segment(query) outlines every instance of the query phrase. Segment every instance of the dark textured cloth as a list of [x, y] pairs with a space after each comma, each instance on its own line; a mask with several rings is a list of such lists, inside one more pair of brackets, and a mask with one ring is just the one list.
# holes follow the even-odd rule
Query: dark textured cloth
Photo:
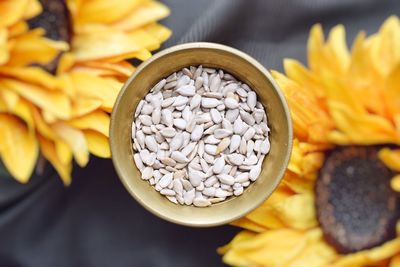
[[[115, 174], [111, 161], [92, 158], [88, 167], [84, 169], [74, 167], [73, 184], [66, 189], [51, 169], [41, 177], [36, 176], [26, 185], [19, 185], [4, 172], [0, 172], [0, 267], [58, 267], [81, 266], [89, 267], [166, 266], [222, 266], [221, 260], [215, 251], [216, 247], [227, 243], [238, 229], [228, 226], [205, 229], [195, 229], [171, 224], [155, 217], [136, 203], [125, 190]], [[385, 18], [392, 14], [400, 14], [400, 1], [366, 0], [323, 0], [318, 1], [308, 0], [217, 0], [195, 0], [189, 1], [167, 0], [166, 4], [171, 8], [173, 14], [162, 22], [173, 30], [174, 34], [164, 47], [180, 43], [194, 41], [208, 41], [226, 44], [237, 48], [249, 53], [270, 69], [282, 70], [282, 58], [287, 57], [297, 58], [304, 62], [306, 57], [306, 43], [310, 26], [319, 22], [323, 24], [325, 31], [340, 22], [346, 26], [349, 41], [353, 40], [357, 31], [364, 29], [369, 33], [376, 31]]]

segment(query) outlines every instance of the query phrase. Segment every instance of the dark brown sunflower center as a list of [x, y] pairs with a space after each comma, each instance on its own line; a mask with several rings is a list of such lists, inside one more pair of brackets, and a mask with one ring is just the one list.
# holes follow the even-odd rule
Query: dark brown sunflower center
[[390, 187], [390, 180], [394, 175], [377, 157], [378, 147], [343, 147], [332, 151], [327, 157], [316, 184], [317, 216], [324, 233], [326, 240], [342, 253], [350, 253], [377, 246], [395, 237], [395, 224], [399, 214], [398, 210], [400, 202], [397, 194]]
[[[45, 29], [47, 37], [53, 40], [64, 41], [69, 43], [71, 39], [71, 24], [68, 10], [64, 0], [40, 0], [43, 9], [42, 13], [28, 21], [28, 23], [31, 29], [38, 28], [40, 27]], [[54, 72], [58, 62], [58, 58], [52, 62], [44, 66], [49, 72]]]

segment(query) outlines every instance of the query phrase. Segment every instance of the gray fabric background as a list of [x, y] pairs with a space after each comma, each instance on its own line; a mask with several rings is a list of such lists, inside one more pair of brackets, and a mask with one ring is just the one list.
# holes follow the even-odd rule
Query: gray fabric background
[[[70, 188], [64, 188], [52, 170], [48, 170], [43, 177], [33, 177], [28, 185], [20, 185], [9, 178], [6, 172], [0, 171], [0, 267], [58, 267], [81, 266], [87, 267], [170, 266], [222, 266], [220, 258], [215, 252], [216, 247], [225, 243], [233, 237], [237, 229], [229, 226], [206, 229], [193, 229], [167, 223], [150, 214], [142, 208], [130, 197], [117, 178], [110, 160], [92, 159], [88, 167], [84, 169], [74, 168], [74, 180]], [[208, 41], [226, 44], [240, 49], [252, 55], [268, 68], [281, 70], [283, 57], [297, 58], [304, 62], [306, 55], [306, 42], [309, 29], [312, 24], [322, 22], [325, 30], [339, 23], [343, 23], [346, 27], [349, 41], [353, 40], [357, 31], [364, 29], [369, 33], [375, 32], [387, 16], [400, 13], [400, 0], [318, 0], [275, 0], [189, 0], [191, 1], [165, 0], [166, 4], [171, 7], [172, 15], [162, 22], [174, 30], [174, 34], [164, 47], [180, 43], [194, 41]]]

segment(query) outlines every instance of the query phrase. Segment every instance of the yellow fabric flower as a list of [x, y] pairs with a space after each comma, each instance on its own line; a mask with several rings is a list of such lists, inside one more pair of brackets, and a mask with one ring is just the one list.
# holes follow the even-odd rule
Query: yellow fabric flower
[[108, 76], [112, 75], [125, 77], [132, 72], [132, 66], [124, 60], [128, 58], [137, 58], [141, 60], [145, 60], [151, 56], [149, 51], [157, 49], [171, 34], [170, 30], [155, 22], [169, 15], [169, 9], [163, 5], [155, 1], [149, 0], [128, 0], [113, 2], [114, 1], [97, 0], [83, 3], [82, 1], [72, 0], [68, 0], [67, 3], [72, 17], [74, 36], [72, 42], [72, 47], [71, 52], [73, 55], [74, 67], [98, 75]]
[[[43, 10], [38, 0], [6, 0], [0, 2], [0, 131], [3, 141], [0, 145], [0, 155], [5, 165], [15, 179], [23, 183], [28, 182], [40, 152], [55, 168], [65, 184], [70, 184], [73, 158], [82, 167], [88, 163], [90, 153], [100, 157], [110, 157], [108, 138], [109, 115], [119, 90], [127, 77], [134, 71], [134, 67], [126, 59], [135, 58], [144, 60], [151, 56], [150, 51], [158, 48], [171, 34], [170, 30], [155, 22], [169, 14], [168, 8], [158, 2], [150, 0], [128, 0], [115, 2], [104, 0], [85, 1], [71, 0], [67, 1], [67, 11], [72, 19], [65, 24], [71, 24], [71, 43], [44, 38], [45, 30], [41, 28], [29, 29], [27, 20], [39, 15]], [[58, 60], [57, 70], [52, 74], [40, 67], [55, 61]]]
[[[367, 38], [363, 32], [357, 36], [350, 53], [346, 45], [344, 27], [340, 25], [333, 28], [325, 41], [321, 25], [312, 26], [308, 43], [308, 68], [297, 61], [289, 59], [284, 60], [285, 75], [273, 70], [273, 75], [283, 90], [291, 109], [295, 137], [293, 151], [288, 169], [280, 185], [267, 201], [257, 209], [232, 224], [248, 229], [241, 232], [227, 245], [218, 249], [225, 263], [236, 266], [353, 266], [400, 266], [400, 236], [376, 247], [347, 254], [341, 254], [327, 242], [317, 219], [314, 186], [327, 153], [337, 145], [379, 145], [392, 144], [392, 146], [382, 148], [377, 156], [392, 170], [400, 172], [400, 149], [391, 149], [400, 143], [400, 22], [396, 16], [389, 17], [377, 33]], [[391, 187], [400, 192], [400, 176], [396, 175], [392, 180]]]

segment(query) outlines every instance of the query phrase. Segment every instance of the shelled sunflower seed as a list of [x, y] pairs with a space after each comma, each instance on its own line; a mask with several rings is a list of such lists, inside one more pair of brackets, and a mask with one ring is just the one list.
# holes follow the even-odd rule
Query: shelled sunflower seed
[[133, 159], [141, 174], [142, 179], [146, 180], [161, 194], [175, 204], [203, 207], [226, 200], [230, 196], [240, 196], [246, 187], [256, 180], [261, 172], [261, 165], [270, 148], [268, 120], [263, 106], [257, 99], [256, 93], [248, 86], [222, 70], [191, 66], [173, 74], [157, 83], [137, 106], [132, 125], [132, 135], [134, 154]]

